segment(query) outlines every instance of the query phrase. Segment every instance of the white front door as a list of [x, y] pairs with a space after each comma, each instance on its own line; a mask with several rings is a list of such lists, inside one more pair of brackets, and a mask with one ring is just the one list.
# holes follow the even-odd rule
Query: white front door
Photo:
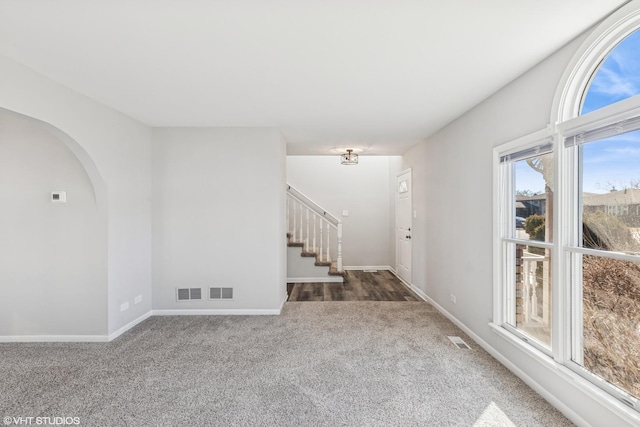
[[412, 251], [411, 230], [412, 222], [411, 169], [397, 175], [396, 190], [396, 271], [400, 278], [408, 284], [411, 284], [411, 265]]

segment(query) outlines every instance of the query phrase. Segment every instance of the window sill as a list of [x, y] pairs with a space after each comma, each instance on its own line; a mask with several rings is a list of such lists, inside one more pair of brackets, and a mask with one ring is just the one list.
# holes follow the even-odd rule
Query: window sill
[[494, 323], [488, 323], [494, 333], [509, 343], [521, 350], [525, 354], [538, 363], [556, 374], [562, 379], [571, 382], [588, 397], [599, 403], [605, 408], [616, 414], [623, 420], [630, 423], [630, 425], [640, 425], [640, 413], [623, 403], [616, 397], [608, 393], [595, 385], [565, 366], [557, 362], [552, 358], [543, 352], [537, 349], [513, 334], [501, 326]]

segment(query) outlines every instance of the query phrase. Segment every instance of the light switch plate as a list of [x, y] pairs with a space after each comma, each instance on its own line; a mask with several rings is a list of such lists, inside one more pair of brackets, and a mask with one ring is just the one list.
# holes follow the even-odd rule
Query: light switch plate
[[342, 212], [342, 216], [344, 217], [348, 217], [349, 215], [349, 210], [343, 210]]

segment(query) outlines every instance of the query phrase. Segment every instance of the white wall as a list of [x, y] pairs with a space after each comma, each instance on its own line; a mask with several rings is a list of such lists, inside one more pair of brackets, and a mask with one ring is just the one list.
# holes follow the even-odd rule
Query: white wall
[[[391, 263], [394, 258], [391, 252], [393, 238], [389, 227], [393, 206], [390, 196], [390, 164], [395, 157], [361, 155], [358, 165], [345, 166], [340, 164], [339, 156], [287, 156], [287, 182], [343, 221], [343, 262], [345, 266], [395, 266]], [[342, 217], [342, 210], [349, 210], [349, 216]]]
[[[99, 214], [104, 222], [104, 246], [106, 253], [108, 289], [108, 323], [104, 324], [101, 333], [106, 334], [111, 333], [151, 310], [151, 207], [150, 203], [151, 183], [150, 129], [134, 120], [91, 99], [70, 90], [33, 71], [5, 57], [0, 55], [0, 107], [32, 118], [48, 129], [68, 146], [86, 170], [95, 190]], [[129, 301], [132, 307], [125, 312], [120, 312], [120, 304]], [[143, 303], [136, 305], [132, 304], [136, 295], [143, 295]]]
[[[545, 128], [549, 120], [554, 95], [561, 76], [582, 38], [573, 42], [449, 125], [424, 143], [407, 152], [403, 157], [403, 168], [411, 167], [413, 171], [413, 203], [419, 214], [413, 225], [413, 284], [509, 361], [526, 376], [563, 402], [565, 411], [576, 419], [576, 415], [592, 425], [626, 425], [622, 419], [576, 387], [576, 383], [566, 379], [549, 367], [538, 364], [519, 349], [493, 332], [489, 325], [492, 320], [492, 299], [493, 287], [492, 264], [492, 199], [494, 190], [492, 180], [492, 147]], [[450, 303], [449, 296], [452, 292], [457, 298], [457, 304]]]
[[[31, 120], [9, 113], [0, 111], [0, 198], [2, 204], [0, 218], [0, 336], [85, 335], [99, 335], [105, 332], [107, 320], [107, 302], [106, 249], [101, 234], [103, 230], [92, 183], [75, 155], [54, 135]], [[67, 191], [67, 204], [51, 204], [50, 196], [51, 191]]]
[[[272, 310], [279, 309], [286, 295], [285, 158], [285, 145], [279, 132], [273, 129], [195, 128], [168, 128], [153, 130], [153, 310], [180, 309], [237, 309]], [[204, 301], [176, 302], [177, 287], [201, 287], [205, 295]], [[207, 301], [206, 293], [209, 286], [234, 288], [234, 301]]]

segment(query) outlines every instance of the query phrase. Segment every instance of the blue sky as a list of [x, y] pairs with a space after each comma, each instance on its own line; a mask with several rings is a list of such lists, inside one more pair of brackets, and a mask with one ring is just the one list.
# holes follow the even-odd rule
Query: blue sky
[[605, 59], [596, 72], [588, 88], [583, 103], [581, 114], [585, 114], [602, 107], [640, 93], [640, 31], [635, 31], [617, 45]]
[[[634, 180], [640, 180], [640, 130], [584, 145], [583, 158], [583, 188], [584, 192], [606, 193], [612, 185], [617, 189], [622, 189]], [[605, 59], [594, 75], [585, 95], [581, 114], [585, 114], [605, 106], [622, 100], [640, 94], [640, 30], [637, 30], [617, 45]], [[529, 190], [540, 193], [544, 191], [544, 181], [541, 175], [529, 167], [524, 160], [516, 163], [516, 190]]]

